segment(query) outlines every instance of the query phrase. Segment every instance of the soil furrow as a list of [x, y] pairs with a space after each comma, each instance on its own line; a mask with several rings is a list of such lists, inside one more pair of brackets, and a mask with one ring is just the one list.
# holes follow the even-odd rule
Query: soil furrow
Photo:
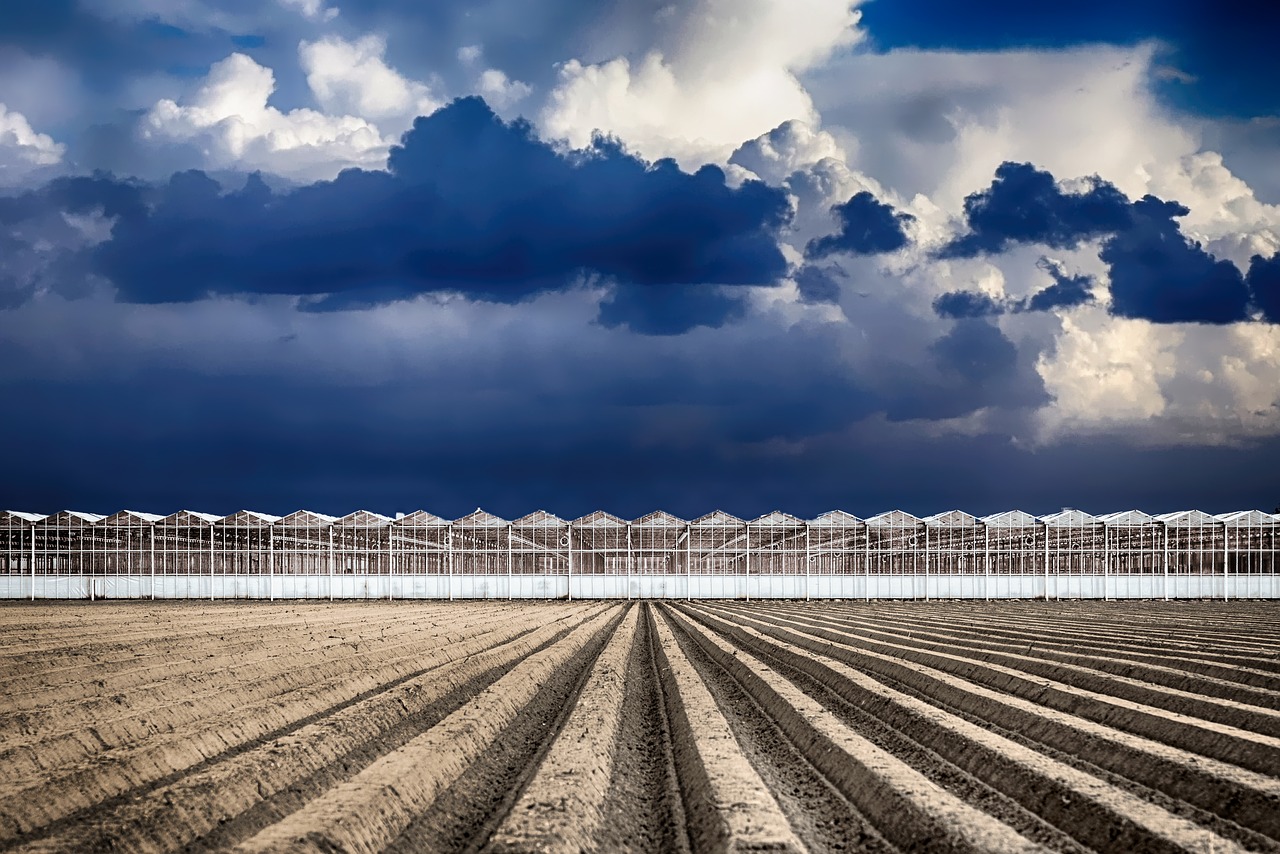
[[896, 758], [844, 726], [831, 713], [752, 656], [732, 646], [693, 623], [687, 617], [670, 608], [669, 617], [775, 719], [784, 735], [798, 748], [806, 760], [876, 825], [881, 834], [902, 849], [914, 846], [962, 851], [1034, 851], [1045, 850], [997, 819], [961, 801]]
[[[800, 667], [781, 657], [771, 643], [739, 643], [737, 638], [718, 627], [714, 621], [703, 621], [706, 626], [746, 650], [834, 714], [842, 723], [877, 747], [899, 759], [945, 790], [974, 807], [997, 818], [1026, 837], [1055, 851], [1084, 852], [1089, 850], [1065, 833], [1049, 824], [1017, 802], [946, 760], [929, 746], [928, 739], [918, 741], [862, 709]], [[702, 620], [702, 612], [690, 611], [694, 618]]]
[[809, 848], [798, 839], [769, 787], [743, 752], [738, 739], [709, 688], [674, 636], [665, 619], [655, 619], [651, 612], [660, 680], [672, 733], [673, 752], [687, 818], [691, 845], [695, 851], [729, 851], [770, 850], [799, 852]]
[[[1067, 639], [1103, 640], [1140, 645], [1155, 640], [1159, 647], [1194, 654], [1241, 656], [1264, 660], [1278, 652], [1275, 643], [1252, 643], [1250, 635], [1216, 639], [1199, 634], [1180, 631], [1176, 622], [1145, 623], [1137, 610], [1129, 611], [1122, 622], [1114, 624], [1104, 619], [1103, 602], [1089, 602], [1086, 609], [1071, 608], [1078, 603], [1051, 604], [1019, 602], [1001, 604], [1010, 608], [1002, 621]], [[959, 603], [896, 603], [875, 603], [874, 609], [882, 614], [927, 612], [939, 608], [948, 608]], [[1132, 608], [1141, 603], [1123, 603], [1122, 609]], [[1209, 607], [1208, 603], [1196, 603], [1198, 609]], [[1185, 603], [1177, 603], [1177, 607], [1185, 607]], [[1059, 610], [1046, 612], [1046, 608]]]
[[[1276, 825], [1276, 812], [1280, 802], [1265, 793], [1277, 790], [1276, 781], [1233, 766], [1196, 756], [1135, 736], [1104, 728], [1104, 734], [1094, 740], [1114, 747], [1120, 738], [1133, 739], [1154, 748], [1174, 751], [1184, 763], [1180, 769], [1192, 769], [1176, 782], [1151, 777], [1145, 768], [1134, 766], [1152, 757], [1141, 756], [1138, 763], [1118, 762], [1114, 753], [1104, 760], [1111, 768], [1121, 767], [1127, 776], [1081, 758], [1084, 754], [1094, 755], [1100, 752], [1097, 748], [1080, 750], [1080, 756], [1060, 750], [992, 721], [1001, 719], [999, 714], [975, 715], [926, 695], [907, 684], [882, 676], [876, 679], [887, 687], [918, 699], [978, 726], [1044, 754], [1057, 761], [1100, 779], [1140, 799], [1156, 805], [1173, 815], [1186, 819], [1249, 850], [1280, 853], [1280, 842], [1264, 833], [1223, 817], [1230, 815], [1269, 829]], [[1195, 806], [1193, 802], [1203, 800], [1226, 806], [1216, 813]], [[1198, 789], [1193, 781], [1212, 778], [1214, 774], [1222, 775], [1207, 784], [1207, 789]], [[1165, 789], [1190, 795], [1186, 801], [1170, 795]], [[1145, 776], [1162, 788], [1154, 788], [1137, 781]], [[1232, 781], [1246, 778], [1244, 794]], [[1123, 749], [1115, 752], [1122, 756], [1127, 755]], [[1238, 800], [1226, 800], [1234, 795], [1240, 796]]]
[[[399, 667], [412, 669], [425, 644], [447, 644], [490, 631], [500, 622], [456, 626], [459, 631], [427, 636], [417, 632], [393, 632], [390, 641], [380, 639], [356, 641], [329, 648], [321, 659], [290, 655], [287, 647], [272, 644], [272, 651], [244, 657], [221, 669], [189, 679], [165, 680], [152, 689], [113, 692], [110, 696], [79, 703], [57, 703], [51, 710], [23, 712], [10, 718], [5, 729], [19, 729], [0, 742], [0, 760], [17, 774], [30, 764], [46, 775], [56, 769], [48, 761], [56, 756], [65, 764], [89, 755], [188, 726], [225, 710], [263, 701], [281, 702], [301, 687], [364, 669]], [[38, 753], [30, 741], [39, 738]], [[88, 728], [92, 728], [92, 738], [85, 738]]]
[[1005, 666], [980, 662], [961, 655], [935, 651], [870, 638], [861, 633], [836, 631], [813, 625], [810, 621], [778, 618], [774, 620], [826, 639], [933, 667], [1043, 705], [1087, 718], [1266, 774], [1280, 766], [1280, 740], [1231, 726], [1188, 716], [1059, 682], [1042, 676], [1032, 676]]
[[487, 842], [486, 851], [511, 852], [530, 850], [570, 852], [598, 847], [597, 840], [603, 821], [603, 807], [614, 770], [614, 748], [620, 725], [628, 664], [636, 645], [639, 608], [629, 606], [628, 613], [597, 661], [569, 716], [519, 799]]
[[[331, 613], [324, 610], [328, 606], [316, 605], [305, 608], [283, 603], [252, 612], [252, 616], [237, 619], [243, 606], [222, 602], [214, 604], [177, 603], [165, 607], [206, 607], [212, 615], [195, 614], [193, 618], [173, 622], [153, 620], [151, 613], [134, 611], [135, 603], [111, 602], [84, 608], [84, 613], [76, 615], [85, 622], [86, 627], [77, 629], [55, 643], [29, 644], [29, 649], [16, 645], [0, 654], [0, 673], [8, 671], [10, 664], [53, 663], [62, 658], [76, 659], [92, 656], [105, 665], [117, 661], [128, 661], [134, 652], [147, 649], [162, 655], [166, 641], [194, 640], [210, 634], [231, 634], [271, 626], [286, 630], [306, 629], [310, 626], [328, 628], [359, 625], [366, 619], [356, 607], [336, 605]], [[117, 626], [107, 624], [97, 630], [104, 613], [123, 615]], [[430, 602], [419, 605], [424, 613], [448, 606]], [[175, 629], [156, 633], [163, 625], [174, 625]]]
[[[0, 731], [10, 726], [9, 721], [22, 712], [69, 714], [73, 708], [86, 708], [102, 699], [107, 683], [118, 693], [127, 689], [131, 704], [136, 708], [147, 694], [163, 690], [170, 684], [214, 679], [260, 662], [278, 661], [281, 666], [298, 665], [317, 658], [321, 660], [348, 647], [374, 643], [383, 648], [396, 639], [426, 634], [427, 627], [447, 626], [455, 631], [463, 626], [442, 619], [412, 620], [390, 618], [383, 621], [364, 621], [347, 626], [317, 626], [287, 634], [274, 644], [263, 645], [262, 633], [269, 628], [278, 638], [280, 631], [274, 627], [254, 626], [244, 632], [243, 638], [225, 631], [208, 632], [185, 642], [167, 642], [154, 653], [140, 653], [109, 665], [98, 661], [71, 668], [41, 673], [41, 682], [20, 687], [8, 682], [8, 690], [0, 704]], [[466, 625], [476, 625], [501, 619], [502, 612], [467, 615]]]
[[1088, 846], [1102, 850], [1162, 851], [1201, 850], [1242, 850], [1229, 841], [1093, 777], [890, 688], [829, 657], [814, 654], [703, 612], [697, 615], [751, 649], [765, 647], [870, 714], [919, 742], [931, 744], [934, 750], [967, 773], [973, 774]]
[[[1131, 602], [1118, 606], [1124, 617], [1118, 623], [1105, 619], [1104, 603], [1023, 601], [975, 606], [960, 600], [930, 603], [908, 602], [864, 604], [819, 602], [811, 603], [815, 609], [851, 615], [875, 615], [906, 620], [936, 620], [947, 625], [980, 630], [989, 627], [998, 632], [1030, 630], [1042, 637], [1057, 637], [1074, 642], [1124, 637], [1137, 642], [1156, 640], [1175, 646], [1185, 646], [1187, 641], [1173, 630], [1185, 625], [1187, 603], [1167, 602]], [[1232, 605], [1230, 620], [1247, 642], [1267, 644], [1260, 636], [1260, 627], [1267, 627], [1270, 617], [1248, 621], [1239, 606]], [[1206, 626], [1212, 622], [1212, 604], [1197, 602], [1194, 606], [1197, 620]], [[1143, 606], [1159, 609], [1163, 619], [1156, 621], [1142, 619]], [[989, 608], [1006, 608], [999, 621], [993, 624]], [[797, 603], [775, 602], [776, 607], [787, 607]], [[1108, 643], [1123, 643], [1117, 639]], [[1239, 640], [1226, 644], [1231, 647]]]
[[691, 849], [676, 769], [670, 724], [658, 671], [656, 631], [653, 624], [652, 605], [645, 603], [635, 606], [643, 610], [638, 628], [639, 636], [628, 661], [622, 711], [611, 778], [602, 811], [603, 817], [598, 843], [600, 850], [641, 854], [688, 853]]
[[1119, 771], [1160, 790], [1280, 839], [1280, 779], [1198, 756], [1179, 749], [975, 684], [943, 671], [737, 613], [707, 608], [744, 627], [748, 626], [816, 654], [830, 656], [893, 687], [907, 686], [925, 701], [946, 708], [957, 708], [993, 725], [1013, 730], [1035, 741], [1086, 757], [1101, 766]]
[[554, 675], [580, 650], [618, 620], [615, 608], [594, 616], [552, 646], [523, 660], [495, 683], [426, 732], [371, 764], [351, 779], [326, 791], [301, 809], [237, 846], [238, 851], [380, 850], [392, 842], [487, 749]]
[[1188, 690], [1156, 684], [1069, 663], [1047, 661], [1033, 656], [996, 650], [989, 643], [977, 648], [943, 639], [931, 632], [917, 631], [904, 633], [877, 629], [866, 620], [852, 622], [803, 619], [816, 625], [828, 625], [872, 641], [883, 641], [906, 647], [948, 655], [954, 658], [989, 664], [1037, 677], [1049, 678], [1072, 687], [1163, 709], [1180, 714], [1280, 738], [1280, 710], [1251, 704], [1247, 701], [1257, 697], [1247, 689], [1239, 689], [1245, 699], [1237, 700], [1204, 696]]
[[[576, 741], [590, 731], [590, 722], [574, 720], [600, 657], [612, 645], [621, 630], [634, 635], [634, 623], [621, 614], [622, 619], [598, 634], [571, 656], [543, 685], [515, 719], [484, 752], [383, 850], [389, 854], [481, 850], [497, 831], [513, 819], [516, 809], [526, 810], [530, 804], [522, 796], [531, 793], [534, 804], [542, 801], [536, 790], [548, 781], [538, 777], [550, 764], [553, 775], [565, 773], [577, 779], [561, 781], [559, 792], [575, 791], [579, 816], [591, 812], [592, 794], [581, 790], [590, 783], [584, 774], [574, 774], [594, 757], [573, 757], [575, 746], [559, 742], [570, 725], [577, 731], [568, 736]], [[574, 806], [566, 802], [559, 826], [535, 844], [536, 834], [517, 839], [507, 850], [550, 851], [548, 844], [563, 844], [562, 850], [592, 850], [590, 845], [565, 845], [559, 831], [568, 831], [572, 840]], [[620, 676], [623, 671], [610, 663], [609, 671]], [[544, 819], [555, 810], [544, 810]], [[590, 841], [584, 834], [577, 841]]]
[[[962, 644], [998, 652], [1019, 652], [1029, 656], [1033, 651], [1039, 658], [1103, 670], [1114, 675], [1133, 678], [1199, 694], [1242, 702], [1270, 709], [1280, 708], [1280, 679], [1261, 671], [1240, 672], [1241, 668], [1209, 665], [1202, 665], [1204, 672], [1195, 672], [1188, 664], [1200, 664], [1183, 659], [1148, 655], [1136, 656], [1128, 652], [1089, 648], [1081, 643], [1070, 645], [1053, 643], [1028, 633], [1006, 633], [989, 626], [985, 631], [966, 631], [939, 625], [939, 620], [870, 620], [864, 616], [855, 621], [846, 619], [838, 621], [846, 625], [876, 625], [895, 635], [917, 638], [936, 638], [947, 644]], [[769, 613], [796, 613], [791, 610], [778, 609]]]
[[102, 802], [131, 791], [146, 790], [169, 782], [172, 775], [197, 768], [219, 756], [231, 756], [252, 745], [283, 736], [303, 726], [417, 676], [423, 676], [451, 662], [530, 632], [531, 626], [513, 623], [501, 634], [469, 644], [457, 644], [423, 656], [415, 672], [383, 679], [374, 671], [362, 675], [363, 691], [334, 694], [315, 692], [293, 704], [293, 708], [265, 709], [253, 715], [232, 713], [226, 722], [215, 722], [192, 731], [182, 731], [166, 742], [127, 750], [112, 763], [98, 763], [66, 776], [53, 778], [31, 788], [25, 796], [0, 802], [0, 842], [86, 810], [93, 810]]
[[[1046, 633], [1019, 629], [1020, 623], [974, 625], [966, 621], [947, 620], [938, 613], [932, 613], [925, 617], [907, 619], [898, 614], [892, 623], [899, 629], [914, 627], [930, 628], [943, 627], [951, 634], [975, 644], [984, 644], [988, 639], [996, 638], [1025, 649], [1033, 649], [1044, 655], [1051, 651], [1071, 656], [1078, 655], [1096, 660], [1154, 665], [1263, 689], [1280, 695], [1280, 675], [1227, 662], [1217, 662], [1175, 654], [1160, 654], [1155, 646], [1156, 638], [1142, 645], [1130, 644], [1106, 644], [1093, 641], [1085, 634], [1071, 639], [1057, 639]], [[1249, 661], [1248, 657], [1232, 656], [1234, 661]], [[826, 610], [809, 609], [814, 613], [834, 613]], [[795, 613], [788, 609], [775, 609], [779, 613]]]
[[577, 619], [564, 623], [556, 620], [536, 628], [527, 624], [514, 639], [481, 651], [479, 647], [464, 648], [452, 663], [400, 683], [387, 685], [356, 703], [323, 713], [299, 728], [276, 734], [242, 751], [220, 757], [145, 792], [130, 792], [115, 800], [115, 805], [78, 821], [56, 823], [55, 832], [31, 847], [35, 850], [167, 850], [178, 844], [190, 850], [221, 850], [261, 830], [443, 719], [506, 672], [514, 663], [560, 639], [578, 623]]

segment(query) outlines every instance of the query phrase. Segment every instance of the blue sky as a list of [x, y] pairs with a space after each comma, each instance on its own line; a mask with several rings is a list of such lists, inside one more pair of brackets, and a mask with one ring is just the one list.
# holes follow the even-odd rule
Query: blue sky
[[732, 513], [972, 509], [1272, 509], [1280, 498], [1280, 112], [1274, 12], [1234, 3], [953, 4], [922, 0], [461, 3], [157, 0], [16, 0], [0, 9], [0, 435], [0, 505], [32, 510], [401, 510], [525, 512]]

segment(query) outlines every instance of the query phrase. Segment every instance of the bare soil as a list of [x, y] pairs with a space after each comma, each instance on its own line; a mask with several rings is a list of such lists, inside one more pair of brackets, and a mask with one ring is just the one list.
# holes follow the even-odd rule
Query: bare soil
[[1280, 602], [704, 602], [0, 603], [0, 850], [35, 851], [628, 851], [1280, 851]]

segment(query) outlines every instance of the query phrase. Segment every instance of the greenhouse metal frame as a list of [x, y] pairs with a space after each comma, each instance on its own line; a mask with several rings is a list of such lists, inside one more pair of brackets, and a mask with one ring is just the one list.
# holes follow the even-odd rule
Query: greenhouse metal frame
[[1152, 515], [1136, 509], [1097, 516], [1068, 508], [1040, 517], [1014, 510], [978, 517], [958, 509], [921, 518], [897, 509], [863, 519], [836, 509], [809, 521], [778, 511], [747, 521], [719, 510], [690, 521], [659, 511], [631, 521], [600, 511], [570, 521], [541, 510], [511, 521], [480, 510], [452, 521], [421, 510], [394, 518], [363, 510], [339, 517], [303, 510], [282, 517], [245, 510], [224, 517], [184, 510], [165, 516], [128, 510], [109, 515], [64, 511], [50, 515], [0, 511], [0, 599], [236, 599], [561, 599], [648, 598], [925, 599], [1280, 599], [1280, 516], [1253, 510], [1214, 514], [1191, 510]]

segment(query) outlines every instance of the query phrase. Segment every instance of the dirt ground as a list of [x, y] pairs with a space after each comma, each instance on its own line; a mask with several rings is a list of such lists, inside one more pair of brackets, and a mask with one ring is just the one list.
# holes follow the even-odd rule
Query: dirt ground
[[608, 602], [144, 603], [0, 603], [0, 849], [23, 851], [918, 851], [1280, 851], [1280, 603], [1136, 602]]

